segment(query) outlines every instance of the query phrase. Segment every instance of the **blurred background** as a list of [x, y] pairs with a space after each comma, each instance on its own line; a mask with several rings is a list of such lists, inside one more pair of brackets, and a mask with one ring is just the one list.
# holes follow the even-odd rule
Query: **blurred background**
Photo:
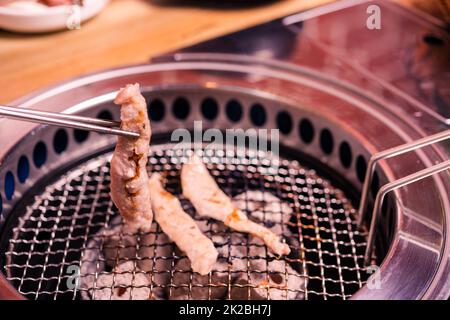
[[[84, 21], [70, 21], [81, 24], [72, 30], [63, 26], [61, 31], [38, 33], [23, 33], [10, 31], [0, 28], [0, 85], [2, 89], [0, 93], [0, 103], [6, 103], [32, 91], [53, 83], [75, 76], [108, 68], [137, 63], [145, 63], [152, 57], [229, 33], [296, 12], [333, 2], [329, 0], [239, 1], [137, 0], [112, 0], [90, 13], [92, 17]], [[445, 0], [395, 0], [405, 6], [428, 12], [440, 19], [449, 21], [448, 10], [449, 2]], [[0, 0], [0, 25], [6, 23], [10, 16], [1, 14], [2, 8], [27, 11], [25, 1]], [[47, 0], [39, 6], [63, 4], [71, 0]], [[82, 5], [86, 7], [102, 1], [85, 1]], [[19, 22], [19, 28], [24, 27], [26, 22]], [[37, 21], [31, 28], [38, 26], [42, 22]], [[11, 19], [18, 22], [18, 15]], [[48, 22], [55, 18], [42, 19]], [[71, 13], [76, 15], [76, 10]]]

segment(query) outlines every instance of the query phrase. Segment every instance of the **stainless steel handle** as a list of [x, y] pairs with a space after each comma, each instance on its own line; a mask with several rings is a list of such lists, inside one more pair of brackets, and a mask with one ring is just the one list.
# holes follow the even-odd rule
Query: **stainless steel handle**
[[433, 166], [414, 173], [382, 186], [377, 194], [375, 201], [371, 220], [370, 229], [368, 237], [367, 245], [364, 257], [364, 262], [366, 265], [369, 264], [372, 256], [373, 247], [373, 243], [375, 238], [375, 233], [378, 222], [378, 218], [381, 212], [383, 201], [386, 195], [390, 192], [423, 179], [430, 176], [444, 171], [450, 169], [450, 160], [441, 163]]
[[358, 214], [358, 226], [361, 227], [365, 217], [367, 213], [368, 197], [370, 186], [372, 182], [376, 164], [381, 160], [387, 159], [430, 145], [450, 138], [450, 129], [409, 143], [408, 143], [395, 147], [386, 150], [373, 155], [371, 157], [369, 160], [362, 189], [362, 194], [359, 207]]

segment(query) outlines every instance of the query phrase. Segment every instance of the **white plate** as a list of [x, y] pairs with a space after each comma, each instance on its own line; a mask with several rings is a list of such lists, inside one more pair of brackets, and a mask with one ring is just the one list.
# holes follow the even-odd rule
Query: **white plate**
[[84, 6], [76, 8], [69, 6], [65, 5], [48, 7], [46, 6], [36, 6], [36, 8], [30, 8], [22, 6], [0, 6], [0, 28], [6, 29], [11, 31], [31, 33], [47, 32], [73, 28], [84, 21], [91, 18], [99, 13], [107, 4], [110, 0], [84, 0]]

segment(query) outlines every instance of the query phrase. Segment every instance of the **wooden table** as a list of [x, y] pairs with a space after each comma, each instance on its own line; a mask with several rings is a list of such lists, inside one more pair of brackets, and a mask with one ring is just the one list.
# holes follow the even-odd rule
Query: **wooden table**
[[333, 0], [302, 0], [262, 1], [262, 4], [248, 6], [238, 5], [209, 5], [207, 0], [193, 2], [180, 0], [113, 0], [107, 8], [97, 17], [83, 24], [80, 30], [76, 30], [34, 35], [16, 34], [0, 30], [0, 103], [7, 103], [23, 95], [56, 82], [85, 73], [122, 65], [146, 62], [153, 56], [253, 25], [308, 8], [327, 3]]

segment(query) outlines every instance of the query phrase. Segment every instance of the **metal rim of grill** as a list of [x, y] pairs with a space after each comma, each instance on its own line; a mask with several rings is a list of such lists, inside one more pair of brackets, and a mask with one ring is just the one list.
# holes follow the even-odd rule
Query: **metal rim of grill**
[[[365, 161], [375, 152], [423, 137], [424, 133], [411, 122], [411, 118], [374, 96], [367, 96], [367, 91], [347, 87], [319, 72], [320, 78], [307, 70], [283, 67], [269, 60], [259, 62], [265, 68], [259, 68], [245, 57], [239, 56], [208, 55], [206, 63], [203, 54], [107, 71], [79, 78], [33, 94], [15, 103], [28, 107], [48, 106], [49, 111], [66, 112], [101, 118], [104, 112], [116, 118], [119, 110], [110, 104], [118, 87], [129, 83], [140, 82], [145, 88], [146, 98], [159, 99], [165, 107], [152, 124], [155, 134], [165, 134], [177, 128], [192, 128], [192, 121], [200, 119], [206, 120], [207, 128], [250, 128], [253, 121], [249, 112], [252, 105], [258, 102], [265, 107], [267, 122], [263, 128], [280, 128], [277, 115], [283, 109], [291, 115], [292, 130], [282, 134], [284, 147], [289, 159], [293, 158], [318, 170], [334, 184], [340, 186], [341, 178], [349, 184], [342, 184], [345, 195], [357, 200], [358, 195], [351, 193], [361, 187]], [[383, 276], [383, 287], [375, 291], [368, 285], [364, 285], [352, 295], [352, 299], [421, 299], [448, 297], [448, 231], [448, 218], [449, 206], [446, 195], [450, 187], [444, 177], [436, 177], [411, 186], [395, 194], [397, 200], [388, 198], [389, 206], [382, 213], [376, 246], [379, 269], [370, 269]], [[0, 258], [2, 266], [0, 277], [0, 298], [24, 299], [13, 282], [7, 280], [3, 253], [12, 236], [10, 232], [11, 223], [27, 212], [22, 205], [33, 192], [53, 183], [55, 177], [61, 177], [61, 170], [83, 159], [97, 155], [111, 147], [115, 140], [95, 133], [83, 138], [71, 130], [65, 130], [64, 152], [55, 146], [55, 139], [61, 129], [42, 127], [1, 120], [2, 131], [16, 133], [17, 137], [3, 136], [0, 139], [4, 147], [0, 152], [2, 164], [0, 172], [0, 210], [1, 239]], [[442, 160], [446, 153], [440, 148], [428, 147], [424, 152], [410, 153], [399, 162], [381, 162], [377, 169], [380, 185]], [[25, 183], [16, 180], [15, 190], [5, 188], [20, 167], [20, 160], [23, 155], [30, 160], [29, 177]], [[206, 97], [214, 97], [219, 107], [216, 119], [205, 118], [200, 109], [200, 102]], [[182, 119], [169, 108], [180, 95], [188, 99], [191, 107], [187, 118]], [[242, 118], [237, 122], [226, 115], [226, 105], [232, 98], [241, 103]], [[294, 129], [308, 119], [316, 134], [313, 140], [307, 140]], [[353, 160], [347, 166], [342, 161], [339, 146], [345, 143], [352, 148]], [[331, 152], [322, 145], [322, 133], [328, 130], [332, 135], [335, 147]], [[34, 158], [38, 146], [48, 151], [48, 158], [44, 165]], [[435, 246], [427, 250], [422, 244], [432, 233], [440, 250], [437, 256]], [[428, 221], [435, 221], [438, 225], [425, 223], [410, 212], [417, 213]], [[435, 120], [424, 115], [423, 121], [433, 127]], [[308, 282], [308, 288], [317, 280], [321, 285], [321, 277]], [[407, 103], [408, 111], [417, 109]], [[209, 83], [218, 84], [213, 89]], [[372, 133], [383, 132], [382, 136]], [[309, 294], [308, 299], [317, 297]]]
[[[234, 159], [223, 164], [208, 164], [209, 170], [224, 191], [233, 196], [250, 189], [272, 193], [293, 210], [292, 217], [282, 226], [283, 238], [294, 237], [299, 247], [291, 247], [294, 254], [281, 258], [295, 270], [306, 286], [299, 288], [287, 288], [287, 271], [279, 274], [282, 278], [284, 297], [288, 297], [287, 292], [297, 292], [307, 299], [347, 299], [364, 285], [370, 273], [363, 266], [363, 256], [366, 243], [366, 232], [357, 230], [353, 216], [354, 210], [347, 198], [327, 180], [322, 178], [313, 170], [302, 167], [297, 161], [282, 159], [276, 175], [261, 175], [256, 166], [247, 161]], [[28, 205], [24, 216], [20, 217], [5, 253], [6, 263], [4, 270], [8, 280], [26, 297], [34, 299], [80, 298], [103, 288], [99, 287], [90, 291], [80, 286], [73, 288], [67, 286], [73, 279], [73, 273], [68, 272], [68, 267], [81, 265], [86, 248], [92, 239], [98, 239], [99, 251], [104, 250], [105, 235], [98, 231], [110, 228], [118, 213], [109, 196], [109, 154], [105, 154], [80, 165], [47, 186], [44, 192], [35, 196], [32, 204]], [[175, 263], [185, 257], [183, 253], [175, 251], [173, 242], [150, 244], [156, 249], [161, 246], [172, 246], [172, 254], [167, 256], [157, 254], [151, 259], [171, 261], [168, 270], [156, 270], [154, 262], [151, 274], [150, 293], [157, 288], [162, 289], [165, 294], [164, 298], [171, 298], [175, 290], [182, 288], [187, 290], [188, 298], [192, 298], [193, 289], [206, 291], [207, 298], [211, 299], [211, 289], [223, 287], [226, 292], [223, 298], [231, 298], [231, 288], [245, 288], [248, 298], [252, 297], [252, 289], [262, 287], [249, 281], [251, 273], [263, 274], [267, 278], [276, 272], [265, 270], [252, 270], [249, 261], [263, 258], [267, 263], [276, 258], [264, 249], [262, 257], [248, 256], [240, 257], [232, 256], [230, 249], [227, 256], [218, 256], [230, 263], [235, 259], [244, 259], [247, 270], [234, 271], [230, 269], [215, 271], [227, 277], [228, 281], [214, 283], [214, 274], [206, 284], [192, 283], [193, 275], [192, 270], [176, 270]], [[182, 165], [171, 163], [170, 156], [174, 151], [168, 146], [157, 146], [154, 150], [149, 162], [150, 170], [164, 172], [166, 176], [166, 189], [181, 198], [183, 208], [197, 220], [205, 220], [196, 215], [191, 205], [180, 195], [179, 171]], [[226, 243], [215, 242], [215, 246], [244, 246], [248, 253], [250, 248], [259, 245], [250, 243], [248, 235], [243, 236], [244, 243], [233, 243], [230, 236], [236, 232], [228, 230], [215, 232], [212, 228], [206, 234], [211, 238], [222, 231]], [[80, 276], [82, 283], [83, 277], [92, 276], [97, 280], [100, 275], [112, 271], [99, 268], [102, 262], [100, 257], [94, 273]], [[180, 272], [185, 273], [190, 280], [185, 283], [173, 283], [174, 275]], [[169, 283], [156, 283], [154, 276], [163, 273], [169, 276]], [[240, 273], [249, 283], [233, 283], [234, 273]], [[135, 258], [129, 259], [134, 265], [147, 257], [140, 257], [137, 253]], [[163, 233], [158, 226], [155, 230], [156, 239]], [[115, 288], [126, 290], [128, 286], [115, 284]], [[265, 285], [268, 295], [264, 298], [269, 298], [269, 286]], [[123, 245], [119, 242], [117, 250], [123, 249]], [[219, 224], [209, 220], [210, 226]], [[133, 278], [140, 270], [133, 270]], [[128, 235], [120, 233], [120, 238]]]

